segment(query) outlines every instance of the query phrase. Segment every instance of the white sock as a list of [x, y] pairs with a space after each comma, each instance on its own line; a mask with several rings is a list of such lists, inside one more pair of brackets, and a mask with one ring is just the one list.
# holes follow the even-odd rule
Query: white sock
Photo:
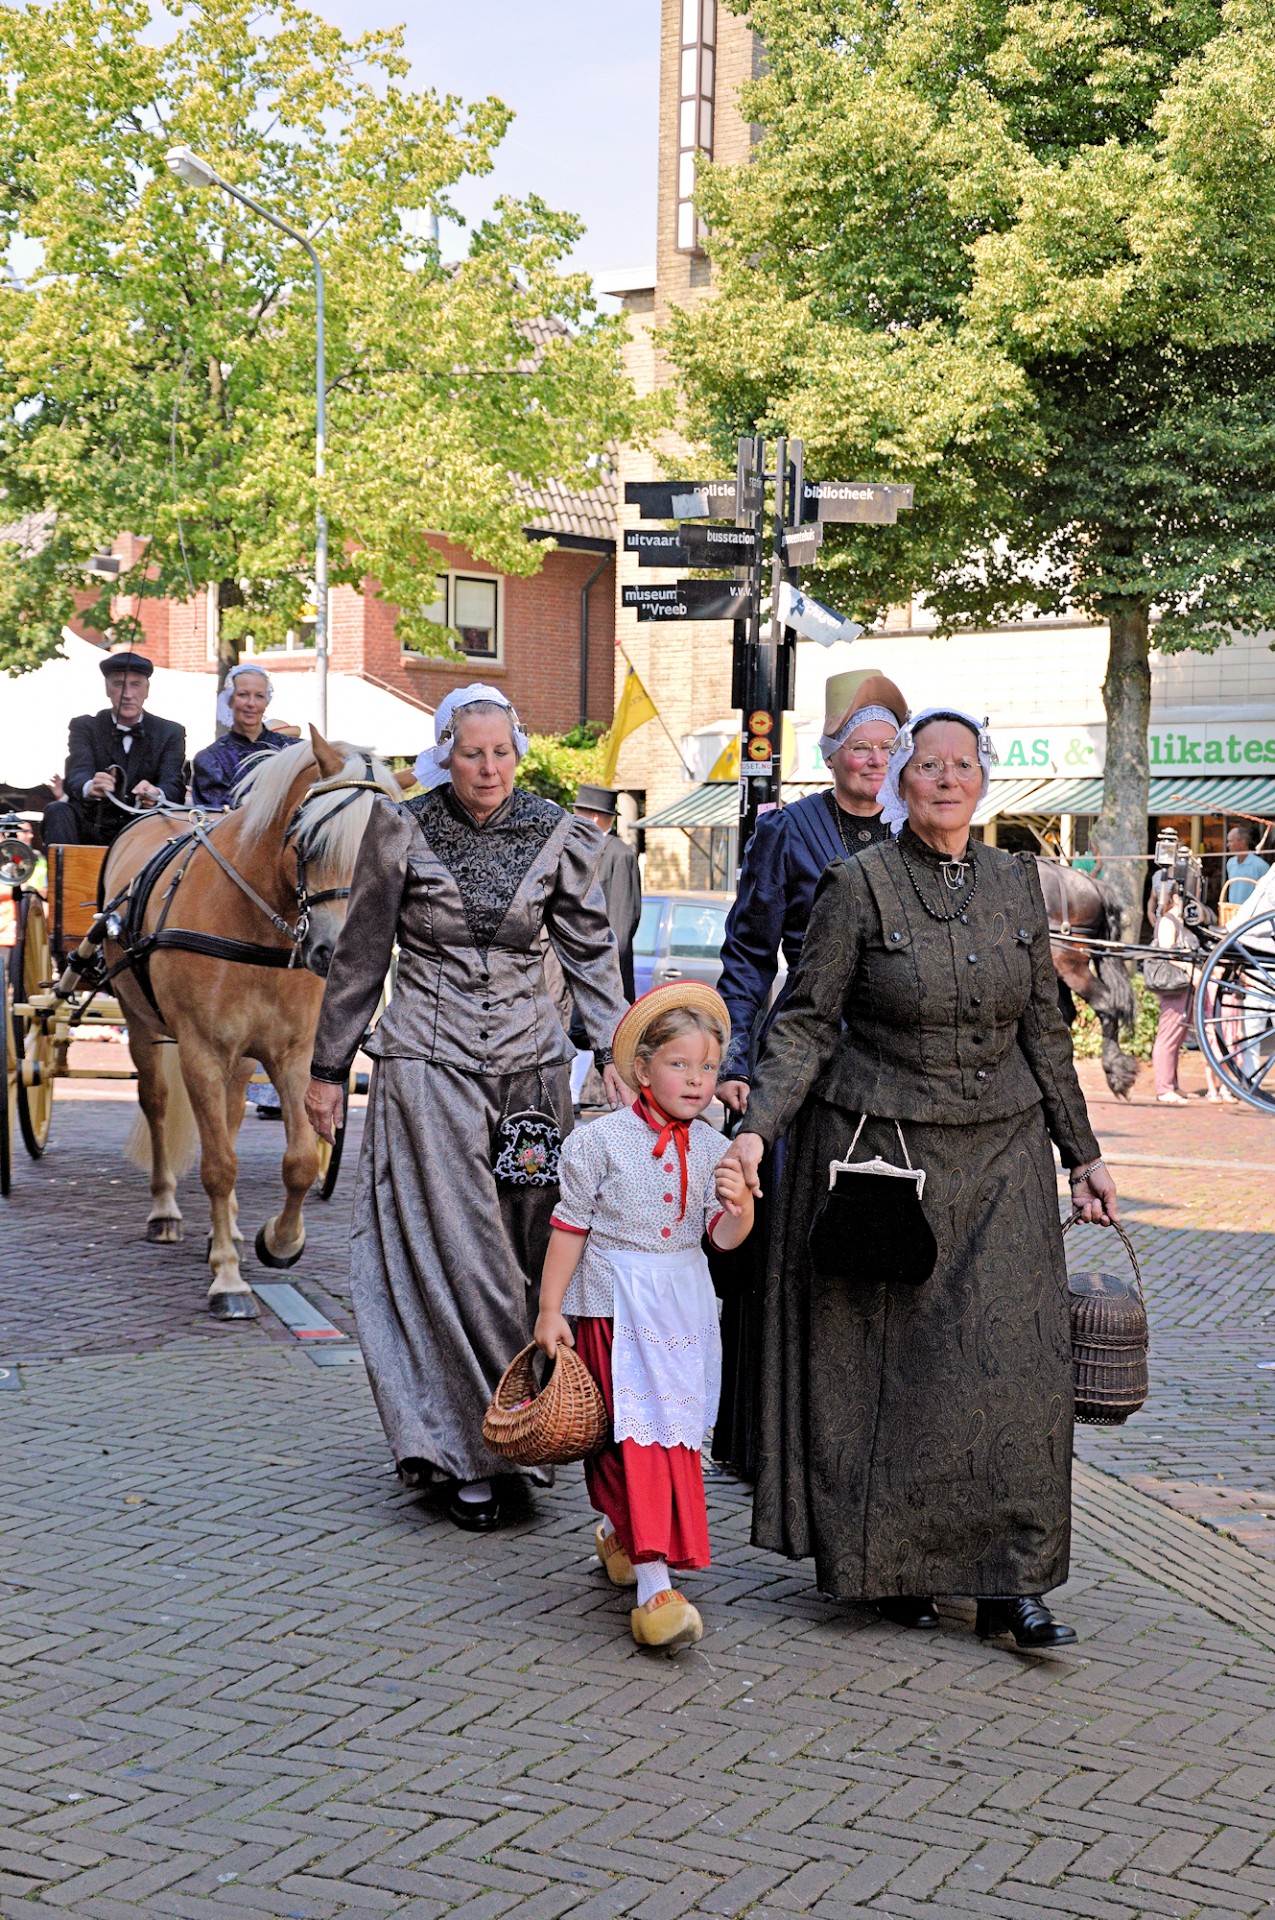
[[639, 1605], [644, 1605], [657, 1594], [671, 1589], [671, 1581], [667, 1562], [663, 1560], [638, 1563], [634, 1569], [637, 1579], [637, 1597]]
[[610, 1518], [604, 1515], [600, 1524], [600, 1530], [603, 1539], [609, 1538], [616, 1530]]
[[480, 1504], [492, 1499], [492, 1488], [489, 1480], [485, 1479], [461, 1484], [458, 1489], [458, 1497], [463, 1504]]

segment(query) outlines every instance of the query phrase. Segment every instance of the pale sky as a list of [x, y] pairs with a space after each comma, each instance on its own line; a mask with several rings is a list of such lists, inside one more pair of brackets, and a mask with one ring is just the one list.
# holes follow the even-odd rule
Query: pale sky
[[[309, 0], [315, 11], [350, 34], [407, 21], [406, 52], [413, 63], [412, 83], [473, 100], [493, 93], [516, 112], [492, 174], [452, 195], [467, 219], [481, 218], [499, 193], [537, 193], [552, 207], [581, 216], [588, 230], [569, 264], [593, 273], [653, 265], [655, 249], [659, 25], [659, 0]], [[38, 270], [39, 250], [19, 245], [8, 256], [14, 271], [24, 275]]]
[[572, 263], [592, 272], [653, 264], [655, 247], [659, 25], [659, 0], [309, 0], [314, 9], [349, 34], [407, 21], [406, 52], [413, 62], [413, 83], [473, 99], [494, 93], [517, 114], [488, 178], [454, 197], [468, 218], [485, 214], [495, 194], [537, 192], [553, 207], [580, 215], [589, 229]]

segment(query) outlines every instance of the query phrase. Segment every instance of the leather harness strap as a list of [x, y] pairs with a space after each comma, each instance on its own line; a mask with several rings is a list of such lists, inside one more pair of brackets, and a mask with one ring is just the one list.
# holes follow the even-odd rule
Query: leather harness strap
[[[296, 808], [285, 831], [284, 845], [295, 839], [297, 918], [293, 925], [275, 911], [216, 847], [199, 809], [191, 810], [189, 831], [162, 845], [122, 892], [100, 911], [94, 930], [99, 944], [107, 936], [109, 915], [124, 905], [124, 924], [110, 935], [124, 947], [122, 958], [107, 970], [96, 991], [126, 969], [133, 973], [155, 1012], [160, 1012], [149, 977], [149, 958], [157, 950], [182, 950], [232, 963], [279, 969], [295, 968], [308, 930], [310, 908], [328, 901], [349, 898], [350, 887], [330, 888], [311, 896], [305, 885], [305, 854], [297, 833], [305, 806], [320, 794], [349, 789], [349, 797], [325, 816], [325, 822], [356, 799], [361, 791], [385, 792], [373, 774], [371, 756], [363, 755], [368, 778], [347, 780], [339, 778], [315, 784]], [[270, 946], [184, 928], [169, 928], [165, 923], [192, 857], [199, 848], [208, 853], [221, 870], [289, 943], [288, 947]], [[182, 851], [187, 855], [168, 887], [155, 931], [147, 933], [141, 924], [156, 884]]]

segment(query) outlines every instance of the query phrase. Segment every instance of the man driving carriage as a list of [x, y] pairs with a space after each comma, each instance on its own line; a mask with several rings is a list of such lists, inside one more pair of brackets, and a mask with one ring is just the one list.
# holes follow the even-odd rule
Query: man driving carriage
[[72, 718], [64, 779], [65, 797], [50, 802], [43, 816], [44, 843], [110, 846], [133, 815], [123, 808], [151, 808], [163, 799], [180, 805], [185, 799], [185, 732], [181, 725], [144, 712], [154, 663], [139, 653], [128, 651], [109, 654], [100, 662], [109, 706], [95, 714]]

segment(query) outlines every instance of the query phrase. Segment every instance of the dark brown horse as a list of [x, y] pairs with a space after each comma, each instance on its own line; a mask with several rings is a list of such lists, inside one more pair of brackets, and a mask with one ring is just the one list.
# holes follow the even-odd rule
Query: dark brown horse
[[[1136, 1015], [1136, 1001], [1126, 964], [1115, 952], [1057, 937], [1051, 940], [1052, 959], [1059, 981], [1060, 1006], [1070, 1025], [1075, 1022], [1077, 997], [1091, 1006], [1102, 1031], [1102, 1065], [1111, 1092], [1127, 1099], [1137, 1076], [1137, 1060], [1120, 1048], [1120, 1033], [1132, 1029]], [[1038, 870], [1052, 933], [1116, 942], [1122, 939], [1123, 913], [1113, 889], [1097, 877], [1038, 858]]]

